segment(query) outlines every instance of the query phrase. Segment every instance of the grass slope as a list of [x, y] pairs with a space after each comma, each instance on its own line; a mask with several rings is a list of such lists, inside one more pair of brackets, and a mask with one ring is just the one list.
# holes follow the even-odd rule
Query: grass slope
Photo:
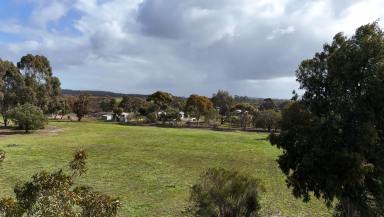
[[[50, 125], [63, 129], [50, 132], [44, 132], [27, 135], [0, 136], [0, 149], [7, 151], [7, 158], [0, 167], [0, 192], [2, 196], [12, 194], [12, 188], [16, 182], [28, 180], [32, 174], [43, 169], [50, 170], [66, 166], [74, 151], [83, 147], [89, 155], [88, 162], [89, 169], [87, 174], [78, 181], [83, 184], [89, 184], [98, 190], [119, 197], [123, 203], [120, 216], [181, 216], [180, 212], [186, 205], [190, 186], [195, 183], [202, 171], [209, 167], [223, 167], [229, 169], [235, 169], [262, 179], [267, 191], [262, 196], [263, 216], [272, 216], [280, 212], [280, 216], [331, 216], [329, 212], [320, 201], [314, 200], [307, 204], [293, 198], [285, 185], [284, 178], [275, 161], [280, 151], [271, 145], [265, 140], [266, 134], [238, 132], [218, 132], [206, 130], [182, 129], [172, 129], [145, 127], [132, 127], [103, 123], [50, 122]], [[18, 146], [9, 146], [16, 143]]]

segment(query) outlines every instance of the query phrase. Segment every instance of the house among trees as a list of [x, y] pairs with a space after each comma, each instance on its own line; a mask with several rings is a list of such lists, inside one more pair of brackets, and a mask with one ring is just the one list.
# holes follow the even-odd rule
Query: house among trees
[[101, 116], [101, 119], [107, 121], [112, 121], [113, 119], [113, 115], [111, 114], [105, 114]]

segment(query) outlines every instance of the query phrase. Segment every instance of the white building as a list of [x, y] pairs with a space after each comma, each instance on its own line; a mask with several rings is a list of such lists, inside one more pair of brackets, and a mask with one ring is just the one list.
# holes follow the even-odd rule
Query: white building
[[102, 120], [111, 121], [113, 120], [113, 115], [111, 114], [105, 114], [101, 116]]

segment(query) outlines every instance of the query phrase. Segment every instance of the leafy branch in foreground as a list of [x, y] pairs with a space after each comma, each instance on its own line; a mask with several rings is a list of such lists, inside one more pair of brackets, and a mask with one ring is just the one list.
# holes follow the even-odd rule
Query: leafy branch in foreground
[[14, 189], [15, 194], [15, 198], [7, 197], [0, 199], [0, 216], [9, 217], [36, 216], [63, 217], [115, 217], [121, 204], [119, 200], [108, 195], [95, 191], [90, 186], [75, 186], [74, 179], [79, 176], [85, 173], [86, 169], [86, 153], [81, 150], [75, 153], [74, 158], [69, 164], [73, 175], [68, 175], [61, 169], [51, 173], [45, 171], [39, 172], [32, 176], [32, 179], [22, 184], [18, 184]]

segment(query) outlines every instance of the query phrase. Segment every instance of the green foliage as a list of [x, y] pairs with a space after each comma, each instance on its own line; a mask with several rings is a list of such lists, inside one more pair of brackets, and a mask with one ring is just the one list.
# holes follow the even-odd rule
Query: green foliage
[[213, 124], [213, 126], [217, 126], [219, 124], [217, 123], [220, 119], [220, 115], [218, 110], [214, 109], [210, 109], [206, 114], [205, 112], [205, 117], [204, 115], [205, 121], [206, 123]]
[[164, 122], [169, 121], [167, 122], [174, 121], [180, 121], [181, 118], [180, 111], [176, 109], [171, 108], [167, 110], [166, 111], [161, 113], [160, 115], [160, 119]]
[[70, 102], [68, 98], [63, 98], [65, 97], [61, 98], [60, 102], [59, 103], [59, 116], [60, 114], [62, 119], [65, 115], [70, 113], [71, 111], [71, 106]]
[[173, 100], [173, 96], [170, 93], [159, 91], [156, 92], [148, 96], [147, 100], [148, 102], [152, 102], [160, 108], [160, 109], [165, 110], [167, 109], [169, 105], [172, 101]]
[[185, 110], [195, 116], [199, 125], [199, 119], [200, 119], [202, 115], [206, 115], [207, 113], [213, 109], [213, 105], [211, 101], [206, 97], [193, 94], [187, 99], [186, 105], [186, 109]]
[[217, 90], [219, 91], [215, 94], [213, 94], [212, 101], [215, 108], [219, 108], [219, 111], [220, 115], [225, 116], [229, 115], [231, 111], [231, 109], [234, 103], [234, 100], [232, 96], [226, 91], [222, 90]]
[[119, 107], [114, 109], [113, 110], [113, 115], [115, 120], [117, 120], [121, 116], [123, 112], [123, 108]]
[[77, 204], [82, 208], [81, 217], [112, 217], [116, 216], [119, 209], [121, 205], [119, 200], [108, 195], [95, 191], [91, 187], [85, 186], [75, 187], [74, 192], [80, 199]]
[[266, 98], [266, 100], [265, 98], [260, 106], [260, 110], [275, 110], [277, 108], [275, 104], [271, 98]]
[[200, 182], [192, 187], [190, 199], [191, 203], [189, 211], [193, 216], [202, 217], [255, 217], [260, 215], [258, 213], [260, 209], [259, 194], [260, 190], [263, 190], [259, 180], [235, 172], [222, 169], [208, 169], [201, 177]]
[[256, 113], [257, 109], [252, 105], [248, 103], [238, 103], [230, 110], [235, 111], [237, 110], [241, 112], [237, 115], [239, 115], [239, 119], [240, 127], [243, 127], [241, 128], [246, 129], [246, 127], [252, 123], [252, 118], [255, 113]]
[[4, 217], [22, 217], [23, 215], [23, 210], [19, 205], [14, 198], [9, 197], [5, 197], [0, 199], [0, 214]]
[[83, 93], [78, 96], [73, 105], [73, 112], [77, 115], [78, 119], [78, 121], [81, 121], [83, 117], [89, 113], [89, 102], [90, 95], [86, 93]]
[[254, 106], [248, 103], [237, 103], [236, 105], [231, 108], [231, 111], [237, 110], [241, 110], [241, 113], [250, 113], [252, 114], [256, 112], [257, 110]]
[[26, 131], [24, 132], [29, 132], [30, 130], [34, 130], [44, 128], [45, 124], [47, 123], [47, 119], [44, 115], [41, 109], [31, 104], [28, 103], [23, 105], [18, 106], [10, 111], [9, 114], [10, 119], [11, 119], [17, 124], [19, 129], [24, 130]]
[[254, 117], [254, 124], [256, 128], [259, 128], [266, 129], [270, 132], [273, 128], [274, 129], [276, 130], [279, 126], [281, 119], [281, 112], [273, 110], [264, 110], [257, 112]]
[[100, 106], [102, 110], [102, 111], [106, 112], [110, 112], [114, 110], [116, 107], [117, 103], [115, 98], [107, 98], [103, 99], [100, 103]]
[[153, 123], [157, 121], [157, 114], [154, 112], [150, 112], [152, 113], [148, 113], [146, 116], [146, 118], [147, 118], [149, 122]]
[[13, 63], [8, 61], [4, 61], [0, 59], [0, 112], [3, 117], [4, 125], [7, 126], [9, 117], [9, 111], [18, 104], [21, 100], [20, 96], [22, 93], [24, 85], [24, 81], [22, 76], [18, 69]]
[[287, 177], [287, 182], [296, 197], [301, 197], [307, 202], [310, 198], [310, 191], [317, 197], [323, 198], [330, 206], [335, 198], [339, 200], [338, 209], [342, 216], [375, 217], [384, 215], [384, 133], [384, 34], [376, 22], [358, 28], [353, 36], [349, 38], [340, 33], [335, 36], [332, 43], [324, 45], [323, 51], [315, 54], [314, 58], [302, 62], [297, 71], [297, 79], [305, 93], [300, 99], [283, 112], [280, 135], [271, 135], [271, 142], [284, 150], [284, 154], [280, 156], [278, 160], [280, 167]]
[[53, 76], [51, 66], [49, 60], [45, 56], [35, 55], [28, 54], [28, 55], [23, 56], [17, 64], [17, 67], [22, 71], [25, 84], [24, 95], [23, 99], [22, 104], [29, 103], [39, 107], [45, 112], [49, 112], [53, 110], [58, 100], [61, 96], [61, 91], [60, 82], [58, 78]]
[[[14, 190], [16, 199], [8, 197], [0, 199], [0, 215], [7, 217], [38, 216], [63, 217], [115, 217], [120, 206], [119, 200], [92, 190], [92, 188], [87, 186], [74, 186], [74, 176], [68, 175], [62, 170], [50, 173], [43, 171], [32, 176], [32, 180], [16, 185]], [[70, 162], [70, 167], [73, 173], [80, 175], [85, 172], [85, 165], [86, 153], [83, 151], [78, 151], [74, 156], [74, 160]]]
[[70, 169], [73, 171], [73, 175], [81, 176], [82, 174], [86, 173], [87, 169], [86, 164], [87, 155], [85, 151], [83, 150], [77, 150], [79, 151], [75, 152], [73, 159], [69, 164]]
[[139, 97], [135, 97], [125, 96], [119, 104], [119, 106], [117, 107], [123, 108], [124, 111], [128, 112], [132, 112], [136, 113], [139, 112], [140, 109], [145, 109], [150, 105], [148, 105], [149, 103], [144, 99]]

